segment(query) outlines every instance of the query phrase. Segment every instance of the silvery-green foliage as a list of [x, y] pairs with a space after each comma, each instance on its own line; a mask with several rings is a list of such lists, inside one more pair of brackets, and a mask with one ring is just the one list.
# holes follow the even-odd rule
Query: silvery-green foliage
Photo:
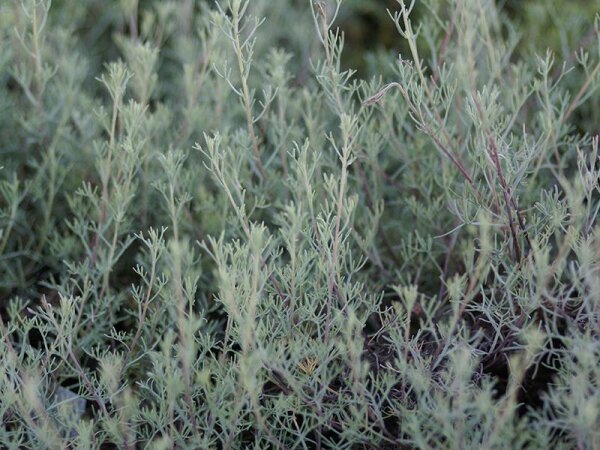
[[343, 63], [351, 46], [342, 30], [345, 20], [381, 6], [348, 0], [239, 0], [119, 1], [108, 7], [103, 1], [17, 0], [0, 3], [0, 410], [1, 448], [441, 448], [447, 449], [600, 448], [600, 306], [598, 214], [600, 210], [598, 111], [600, 76], [600, 17], [564, 21], [588, 27], [583, 41], [570, 42], [579, 32], [564, 29], [560, 56], [520, 39], [540, 33], [491, 0], [398, 1], [387, 14], [403, 52], [372, 51], [359, 72]]

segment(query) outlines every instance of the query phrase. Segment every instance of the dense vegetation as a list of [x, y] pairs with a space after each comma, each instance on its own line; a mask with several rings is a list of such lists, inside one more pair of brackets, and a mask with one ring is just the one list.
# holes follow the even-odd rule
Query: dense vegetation
[[386, 2], [347, 0], [239, 0], [205, 1], [3, 0], [0, 11], [0, 448], [23, 448], [191, 448], [600, 449], [600, 152], [600, 8], [596, 2], [552, 1], [433, 0]]

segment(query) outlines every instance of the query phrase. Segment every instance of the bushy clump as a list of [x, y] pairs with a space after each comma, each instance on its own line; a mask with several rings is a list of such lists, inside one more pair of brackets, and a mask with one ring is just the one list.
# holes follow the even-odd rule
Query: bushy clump
[[103, 1], [17, 0], [0, 3], [0, 229], [0, 447], [5, 448], [398, 448], [415, 449], [600, 448], [600, 171], [599, 151], [600, 19], [585, 15], [586, 43], [572, 42], [566, 31], [561, 44], [572, 52], [564, 64], [550, 52], [535, 55], [519, 36], [527, 35], [491, 0], [421, 0], [418, 21], [412, 16], [413, 3], [399, 1], [389, 14], [403, 52], [398, 58], [386, 50], [365, 55], [369, 74], [359, 76], [341, 64], [345, 36], [337, 29], [339, 11], [349, 18], [361, 2], [266, 0]]

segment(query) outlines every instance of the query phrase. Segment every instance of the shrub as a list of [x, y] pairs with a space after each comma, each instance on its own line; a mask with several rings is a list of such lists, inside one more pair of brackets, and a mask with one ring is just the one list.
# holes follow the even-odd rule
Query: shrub
[[108, 7], [103, 1], [17, 0], [0, 4], [0, 147], [2, 151], [0, 237], [0, 442], [4, 448], [407, 448], [492, 449], [519, 448], [600, 448], [600, 314], [599, 139], [600, 21], [587, 17], [584, 43], [572, 42], [568, 32], [562, 46], [577, 51], [563, 65], [549, 51], [536, 56], [520, 35], [537, 36], [540, 30], [517, 25], [491, 0], [419, 1], [420, 19], [413, 19], [413, 5], [399, 0], [389, 15], [404, 49], [398, 60], [388, 49], [367, 54], [367, 74], [359, 76], [341, 63], [345, 39], [335, 20], [340, 10], [350, 18], [360, 2], [322, 1], [223, 0], [216, 3], [121, 0]]

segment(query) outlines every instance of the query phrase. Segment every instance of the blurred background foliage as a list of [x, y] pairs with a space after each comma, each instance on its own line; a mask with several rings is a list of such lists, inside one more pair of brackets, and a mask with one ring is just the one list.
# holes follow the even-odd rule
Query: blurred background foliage
[[[137, 9], [140, 20], [152, 16], [151, 20], [138, 22], [155, 23], [154, 33], [160, 33], [168, 51], [162, 55], [163, 61], [159, 69], [161, 79], [177, 76], [178, 67], [168, 64], [169, 55], [178, 57], [189, 52], [189, 42], [169, 41], [170, 29], [161, 29], [161, 23], [169, 23], [168, 16], [179, 15], [181, 26], [191, 29], [196, 27], [189, 18], [199, 16], [192, 13], [212, 4], [212, 0], [77, 0], [54, 0], [55, 7], [51, 10], [54, 22], [63, 23], [66, 29], [77, 23], [75, 35], [79, 37], [78, 47], [84, 52], [90, 73], [100, 73], [103, 62], [117, 59], [120, 53], [115, 36], [129, 33], [130, 11]], [[557, 61], [566, 61], [571, 65], [576, 65], [575, 53], [592, 45], [594, 37], [594, 16], [600, 9], [600, 0], [496, 0], [497, 5], [511, 20], [521, 37], [513, 55], [514, 59], [535, 56], [543, 57], [548, 49], [552, 51]], [[370, 73], [387, 73], [390, 59], [408, 52], [405, 41], [398, 33], [387, 11], [395, 11], [399, 8], [396, 0], [345, 0], [341, 9], [337, 25], [345, 35], [345, 49], [341, 59], [344, 67], [355, 69], [358, 77], [368, 77]], [[305, 57], [290, 61], [290, 71], [300, 77], [308, 75], [311, 49], [302, 42], [308, 40], [302, 34], [307, 17], [308, 0], [272, 1], [263, 13], [268, 19], [263, 25], [262, 36], [270, 36], [272, 42], [263, 42], [265, 47], [271, 46], [273, 41], [279, 41], [281, 46]], [[578, 114], [582, 120], [579, 131], [594, 132], [598, 130], [588, 125], [596, 121], [598, 112], [584, 107]], [[424, 1], [416, 0], [413, 20], [417, 23], [422, 18], [431, 18]], [[101, 86], [91, 78], [87, 87], [102, 95]], [[162, 101], [176, 93], [161, 92]], [[422, 38], [420, 44], [427, 50], [427, 43]], [[297, 29], [296, 37], [290, 29], [290, 25]], [[447, 11], [447, 16], [451, 17], [452, 11]], [[162, 86], [174, 86], [163, 82]], [[442, 5], [448, 2], [437, 0]], [[589, 121], [586, 115], [593, 115]]]
[[[543, 55], [548, 48], [557, 55], [557, 59], [569, 59], [576, 49], [590, 45], [593, 37], [593, 17], [600, 9], [600, 0], [497, 0], [497, 3], [519, 28], [522, 37], [518, 47], [519, 53], [535, 53]], [[190, 0], [172, 1], [147, 0], [55, 0], [51, 13], [61, 16], [53, 18], [67, 25], [71, 23], [83, 24], [77, 31], [82, 47], [98, 52], [96, 61], [113, 60], [119, 53], [113, 38], [114, 33], [124, 31], [128, 25], [126, 9], [134, 7], [137, 1], [140, 15], [148, 14], [151, 10], [158, 10], [166, 14], [173, 12], [184, 17], [191, 17], [190, 8], [199, 8], [202, 3], [211, 4], [208, 0], [194, 1]], [[394, 11], [398, 5], [396, 0], [345, 0], [337, 24], [344, 32], [346, 39], [345, 64], [365, 74], [367, 62], [364, 56], [369, 52], [385, 50], [398, 52], [403, 50], [403, 43], [387, 13], [387, 9]], [[288, 2], [273, 1], [267, 14], [272, 18], [279, 9], [290, 7]], [[426, 12], [423, 4], [417, 0], [413, 20], [417, 21]], [[294, 4], [299, 8], [308, 7], [307, 0], [295, 0]]]
[[[518, 55], [533, 53], [543, 55], [548, 48], [555, 53], [558, 59], [572, 59], [572, 52], [582, 46], [589, 46], [594, 36], [593, 21], [594, 16], [600, 9], [600, 0], [498, 0], [497, 4], [518, 27], [521, 38], [518, 47]], [[365, 64], [365, 51], [374, 51], [384, 49], [403, 52], [404, 41], [398, 34], [386, 11], [388, 9], [393, 11], [397, 9], [397, 2], [393, 0], [348, 0], [345, 5], [340, 20], [340, 26], [347, 36], [346, 59], [348, 66], [362, 70]], [[423, 4], [417, 0], [414, 18], [415, 22], [427, 13]]]

